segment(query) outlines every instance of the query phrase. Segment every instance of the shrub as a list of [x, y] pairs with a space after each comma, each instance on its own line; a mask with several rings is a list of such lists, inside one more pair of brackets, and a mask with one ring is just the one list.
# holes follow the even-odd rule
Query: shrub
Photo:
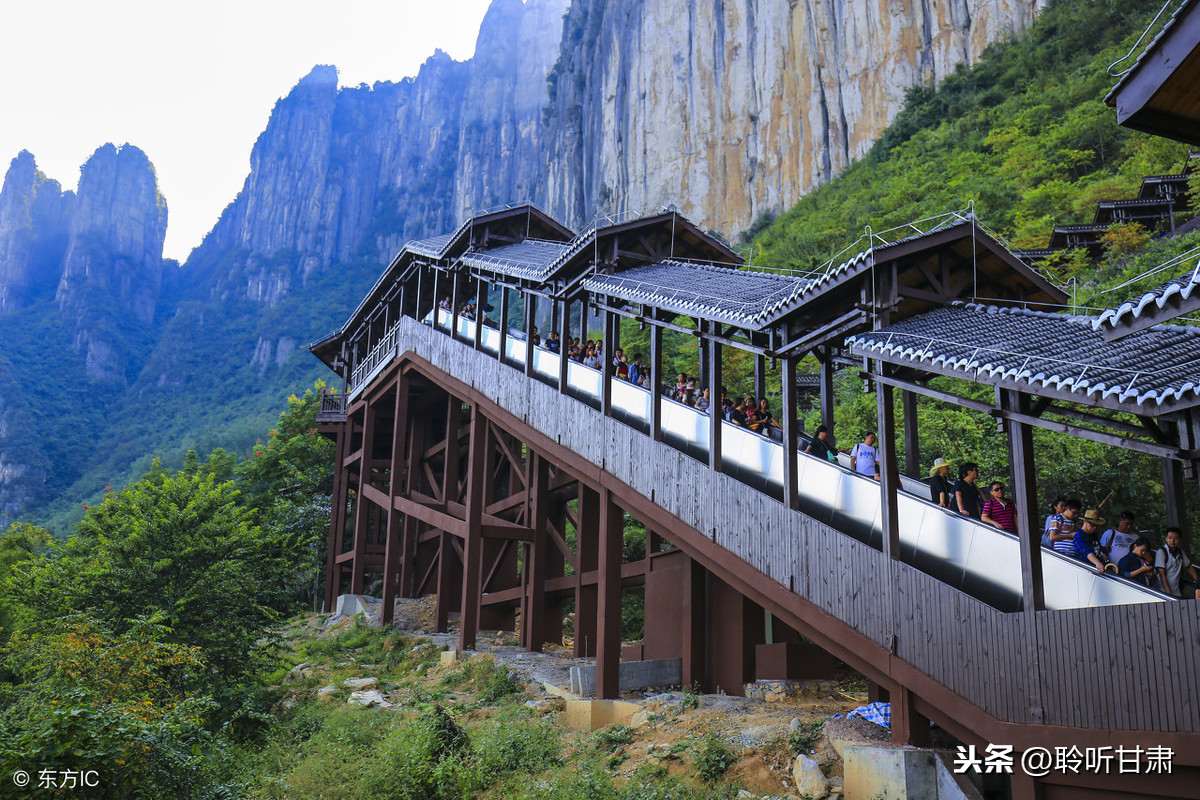
[[694, 765], [699, 776], [707, 783], [714, 783], [726, 772], [736, 759], [733, 753], [717, 734], [709, 733], [701, 742], [694, 755]]

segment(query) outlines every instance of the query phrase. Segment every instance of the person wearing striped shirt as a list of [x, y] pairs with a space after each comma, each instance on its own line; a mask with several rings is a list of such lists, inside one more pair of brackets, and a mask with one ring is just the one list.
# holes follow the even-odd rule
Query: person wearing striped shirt
[[981, 520], [985, 523], [1013, 534], [1017, 534], [1015, 502], [1004, 496], [1004, 486], [1001, 482], [993, 481], [989, 488], [989, 497], [983, 506]]

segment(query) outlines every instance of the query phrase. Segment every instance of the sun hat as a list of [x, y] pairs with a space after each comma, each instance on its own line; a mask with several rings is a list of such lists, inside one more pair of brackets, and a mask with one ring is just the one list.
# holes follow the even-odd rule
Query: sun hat
[[1097, 526], [1102, 526], [1106, 523], [1106, 519], [1102, 517], [1097, 509], [1089, 509], [1086, 513], [1079, 517], [1079, 522], [1089, 522]]
[[934, 463], [930, 470], [929, 474], [932, 478], [941, 468], [953, 466], [953, 463], [946, 460], [946, 459], [939, 457]]

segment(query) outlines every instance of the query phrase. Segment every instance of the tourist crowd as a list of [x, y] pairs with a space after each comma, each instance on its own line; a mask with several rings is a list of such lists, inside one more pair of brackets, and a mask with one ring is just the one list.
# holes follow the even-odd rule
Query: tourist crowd
[[[1167, 527], [1163, 546], [1155, 548], [1146, 531], [1135, 531], [1135, 513], [1123, 510], [1111, 529], [1098, 508], [1083, 511], [1079, 499], [1057, 497], [1047, 517], [1041, 537], [1041, 546], [1093, 566], [1099, 572], [1110, 572], [1177, 598], [1200, 598], [1200, 573], [1181, 545], [1182, 533], [1178, 527]], [[938, 457], [929, 471], [931, 500], [939, 506], [1016, 535], [1017, 531], [1016, 503], [1005, 495], [1005, 483], [996, 480], [980, 485], [978, 464], [966, 461], [958, 466], [958, 480], [950, 479], [951, 462]], [[725, 421], [779, 440], [782, 428], [770, 410], [768, 400], [748, 395], [740, 399], [731, 397], [723, 386], [716, 406]], [[603, 340], [561, 339], [557, 331], [551, 331], [544, 343], [535, 325], [531, 338], [533, 344], [555, 353], [565, 352], [568, 359], [599, 370], [604, 360]], [[709, 387], [680, 371], [673, 386], [659, 386], [662, 395], [707, 414], [714, 406]], [[611, 361], [614, 376], [651, 391], [651, 369], [638, 352], [629, 359], [622, 348], [616, 348]], [[879, 481], [879, 453], [873, 431], [848, 452], [851, 470]], [[804, 452], [836, 463], [838, 452], [826, 425], [819, 426]], [[476, 307], [468, 302], [459, 309], [463, 316], [474, 319]], [[440, 304], [446, 311], [451, 308], [449, 297]]]

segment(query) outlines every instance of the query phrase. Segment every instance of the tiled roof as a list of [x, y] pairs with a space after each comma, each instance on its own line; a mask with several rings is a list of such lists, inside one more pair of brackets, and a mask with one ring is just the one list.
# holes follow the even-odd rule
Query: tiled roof
[[1100, 330], [1104, 326], [1114, 327], [1124, 322], [1136, 319], [1145, 311], [1152, 314], [1162, 309], [1170, 303], [1186, 300], [1195, 292], [1200, 284], [1200, 262], [1190, 274], [1172, 280], [1114, 308], [1106, 310], [1093, 320], [1092, 325], [1095, 330]]
[[526, 239], [518, 243], [489, 249], [485, 251], [471, 251], [464, 254], [460, 260], [466, 265], [520, 278], [541, 279], [571, 245], [564, 243], [534, 239]]
[[410, 241], [404, 245], [404, 249], [412, 253], [432, 258], [441, 258], [444, 254], [446, 249], [457, 236], [461, 229], [450, 233], [424, 239]]
[[1129, 81], [1147, 59], [1149, 55], [1155, 51], [1160, 43], [1172, 30], [1190, 7], [1194, 4], [1195, 0], [1184, 0], [1154, 38], [1143, 50], [1130, 68], [1121, 74], [1118, 81], [1104, 99], [1108, 101]]
[[860, 357], [881, 357], [943, 374], [961, 375], [983, 383], [1005, 382], [1025, 384], [1032, 393], [1047, 389], [1078, 396], [1079, 401], [1102, 406], [1107, 401], [1148, 407], [1179, 402], [1186, 404], [1200, 401], [1200, 329], [1177, 326], [1156, 326], [1110, 343], [1094, 328], [1091, 318], [992, 306], [954, 304], [913, 317], [884, 329], [851, 336], [845, 342], [851, 354]]
[[669, 260], [610, 274], [596, 274], [585, 281], [584, 286], [588, 291], [618, 297], [632, 302], [647, 303], [662, 309], [754, 328], [763, 320], [797, 297], [813, 282], [809, 279], [748, 270]]

